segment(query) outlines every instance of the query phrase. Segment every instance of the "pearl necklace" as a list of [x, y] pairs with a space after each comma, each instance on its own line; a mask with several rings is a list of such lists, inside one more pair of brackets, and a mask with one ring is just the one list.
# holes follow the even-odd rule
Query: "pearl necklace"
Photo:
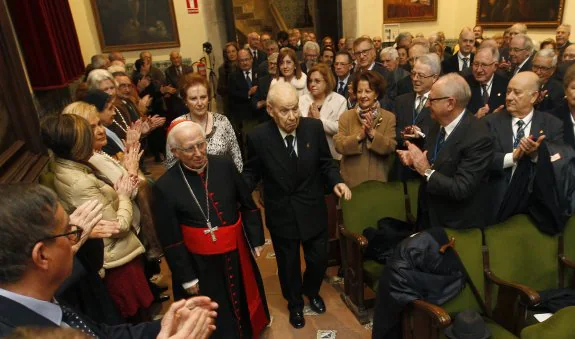
[[116, 120], [116, 119], [113, 120], [114, 124], [118, 126], [124, 133], [127, 133], [128, 125], [123, 116], [119, 110], [115, 105], [114, 108], [116, 115], [120, 116], [125, 127], [125, 128], [122, 127]]
[[119, 161], [106, 153], [100, 150], [96, 150], [95, 153], [96, 153], [103, 156], [108, 159], [112, 161], [115, 165], [123, 168]]

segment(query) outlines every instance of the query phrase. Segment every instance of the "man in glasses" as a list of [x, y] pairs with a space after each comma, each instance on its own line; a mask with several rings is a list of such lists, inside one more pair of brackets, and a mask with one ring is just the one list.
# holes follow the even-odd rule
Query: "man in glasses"
[[207, 296], [219, 304], [215, 338], [257, 337], [269, 322], [269, 314], [260, 274], [251, 254], [260, 255], [264, 241], [260, 212], [252, 199], [251, 194], [233, 162], [227, 155], [208, 155], [206, 139], [202, 126], [194, 122], [183, 120], [170, 129], [167, 142], [178, 162], [161, 177], [154, 186], [154, 212], [159, 240], [162, 244], [172, 275], [174, 296], [176, 300], [199, 294]]
[[[489, 210], [493, 212], [491, 223], [497, 222], [506, 219], [500, 213], [500, 207], [505, 198], [512, 179], [516, 176], [517, 169], [522, 168], [518, 173], [527, 173], [527, 179], [530, 174], [529, 168], [537, 159], [538, 149], [544, 139], [550, 141], [561, 141], [563, 137], [563, 129], [561, 121], [552, 115], [534, 109], [535, 104], [539, 97], [540, 81], [536, 73], [528, 71], [517, 74], [510, 80], [506, 93], [506, 109], [489, 115], [484, 119], [490, 128], [494, 143], [493, 147], [495, 154], [490, 167], [489, 185], [491, 206]], [[527, 171], [523, 171], [527, 165]]]
[[155, 338], [166, 339], [176, 334], [181, 337], [207, 338], [213, 330], [216, 304], [206, 297], [199, 297], [173, 304], [167, 312], [163, 320], [135, 325], [130, 324], [111, 326], [96, 324], [55, 299], [55, 294], [72, 272], [75, 252], [89, 233], [101, 216], [95, 204], [89, 202], [81, 206], [69, 216], [58, 201], [57, 196], [49, 189], [40, 185], [1, 185], [0, 190], [0, 235], [0, 262], [3, 270], [0, 276], [0, 337], [8, 336], [16, 327], [46, 327], [50, 328], [69, 327], [76, 329], [89, 336], [104, 338]]
[[492, 46], [480, 47], [476, 54], [472, 66], [472, 74], [465, 77], [471, 89], [471, 98], [467, 106], [468, 110], [479, 118], [491, 113], [500, 111], [504, 108], [505, 100], [505, 94], [509, 80], [496, 72], [498, 68], [499, 52], [497, 48]]
[[538, 75], [541, 87], [540, 86], [539, 97], [536, 103], [535, 108], [540, 111], [549, 112], [551, 111], [560, 105], [565, 95], [562, 83], [555, 78], [554, 75], [557, 68], [558, 56], [554, 49], [542, 49], [535, 54], [532, 64], [532, 71]]
[[[336, 87], [334, 90], [339, 94], [343, 96], [347, 99], [349, 99], [349, 95], [348, 86], [352, 81], [352, 71], [354, 66], [352, 56], [344, 49], [337, 52], [335, 58], [334, 65], [334, 69], [336, 77]], [[348, 101], [348, 109], [352, 108], [356, 100]]]
[[418, 224], [420, 228], [443, 227], [460, 229], [486, 226], [485, 210], [487, 201], [487, 191], [483, 189], [482, 183], [486, 181], [488, 167], [493, 159], [492, 139], [488, 129], [484, 122], [476, 118], [465, 108], [471, 96], [471, 90], [462, 76], [451, 73], [440, 78], [431, 87], [426, 104], [430, 110], [431, 116], [437, 123], [426, 136], [425, 152], [409, 141], [406, 142], [407, 150], [397, 150], [403, 164], [414, 169], [422, 178], [419, 194]]
[[532, 40], [529, 36], [522, 34], [516, 34], [511, 40], [509, 50], [509, 56], [511, 63], [511, 78], [520, 72], [531, 71], [532, 69], [532, 63], [534, 47]]

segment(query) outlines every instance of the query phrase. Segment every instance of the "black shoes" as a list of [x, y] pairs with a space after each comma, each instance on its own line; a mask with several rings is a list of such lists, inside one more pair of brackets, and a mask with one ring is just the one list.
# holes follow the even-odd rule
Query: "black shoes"
[[304, 327], [305, 325], [305, 321], [304, 317], [303, 312], [302, 310], [297, 310], [291, 311], [290, 309], [290, 314], [289, 319], [290, 323], [294, 328], [299, 329]]
[[315, 312], [319, 314], [325, 313], [326, 311], [326, 307], [324, 302], [322, 298], [318, 295], [314, 297], [309, 297], [310, 304], [310, 308]]

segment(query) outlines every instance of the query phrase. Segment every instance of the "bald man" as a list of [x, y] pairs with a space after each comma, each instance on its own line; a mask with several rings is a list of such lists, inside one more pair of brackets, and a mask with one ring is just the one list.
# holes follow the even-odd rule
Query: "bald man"
[[171, 64], [165, 71], [166, 80], [168, 84], [175, 88], [178, 88], [178, 82], [182, 75], [193, 72], [193, 68], [190, 66], [182, 64], [182, 59], [181, 55], [179, 51], [172, 51], [170, 54], [170, 58]]
[[478, 119], [465, 108], [471, 96], [471, 91], [465, 79], [457, 74], [451, 73], [440, 78], [434, 83], [429, 92], [426, 105], [430, 110], [432, 119], [436, 121], [426, 136], [425, 151], [420, 150], [416, 145], [407, 141], [407, 150], [397, 150], [403, 164], [416, 170], [422, 178], [419, 194], [418, 226], [423, 229], [431, 227], [445, 227], [459, 229], [487, 226], [485, 211], [488, 197], [483, 185], [487, 178], [488, 167], [493, 158], [492, 139], [488, 129], [484, 122]]
[[489, 181], [491, 206], [489, 209], [492, 213], [490, 222], [494, 223], [504, 219], [500, 206], [506, 195], [507, 189], [518, 167], [530, 166], [536, 161], [538, 148], [543, 140], [556, 141], [561, 141], [563, 137], [563, 129], [561, 121], [548, 113], [534, 110], [534, 106], [539, 96], [540, 80], [537, 74], [528, 71], [519, 73], [512, 78], [508, 85], [506, 97], [506, 109], [489, 115], [484, 119], [489, 127], [494, 141], [493, 147], [495, 154], [490, 166], [490, 177]]
[[454, 55], [449, 58], [445, 59], [442, 64], [442, 69], [444, 74], [455, 72], [461, 72], [464, 76], [471, 73], [471, 65], [474, 59], [474, 53], [472, 53], [473, 48], [475, 43], [475, 36], [472, 30], [468, 28], [464, 28], [460, 33], [458, 42], [459, 46], [459, 51]]
[[259, 65], [268, 58], [267, 57], [266, 53], [262, 50], [262, 45], [260, 41], [260, 37], [258, 33], [254, 32], [252, 32], [248, 34], [248, 38], [249, 50], [252, 56], [254, 65], [258, 66]]

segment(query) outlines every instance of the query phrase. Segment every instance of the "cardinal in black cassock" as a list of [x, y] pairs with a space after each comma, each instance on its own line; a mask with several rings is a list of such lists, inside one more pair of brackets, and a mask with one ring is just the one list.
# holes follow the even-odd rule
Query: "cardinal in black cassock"
[[[260, 273], [251, 252], [265, 244], [260, 212], [257, 208], [246, 185], [231, 159], [225, 156], [206, 155], [205, 139], [200, 133], [189, 132], [190, 126], [199, 127], [196, 123], [186, 122], [179, 125], [181, 132], [179, 146], [174, 148], [174, 155], [181, 160], [166, 172], [154, 186], [154, 210], [158, 235], [172, 273], [174, 296], [176, 300], [189, 297], [190, 286], [199, 286], [199, 294], [208, 296], [219, 305], [215, 331], [211, 338], [257, 338], [269, 322], [269, 313]], [[204, 159], [204, 167], [197, 171], [197, 164], [202, 164], [202, 155]]]

